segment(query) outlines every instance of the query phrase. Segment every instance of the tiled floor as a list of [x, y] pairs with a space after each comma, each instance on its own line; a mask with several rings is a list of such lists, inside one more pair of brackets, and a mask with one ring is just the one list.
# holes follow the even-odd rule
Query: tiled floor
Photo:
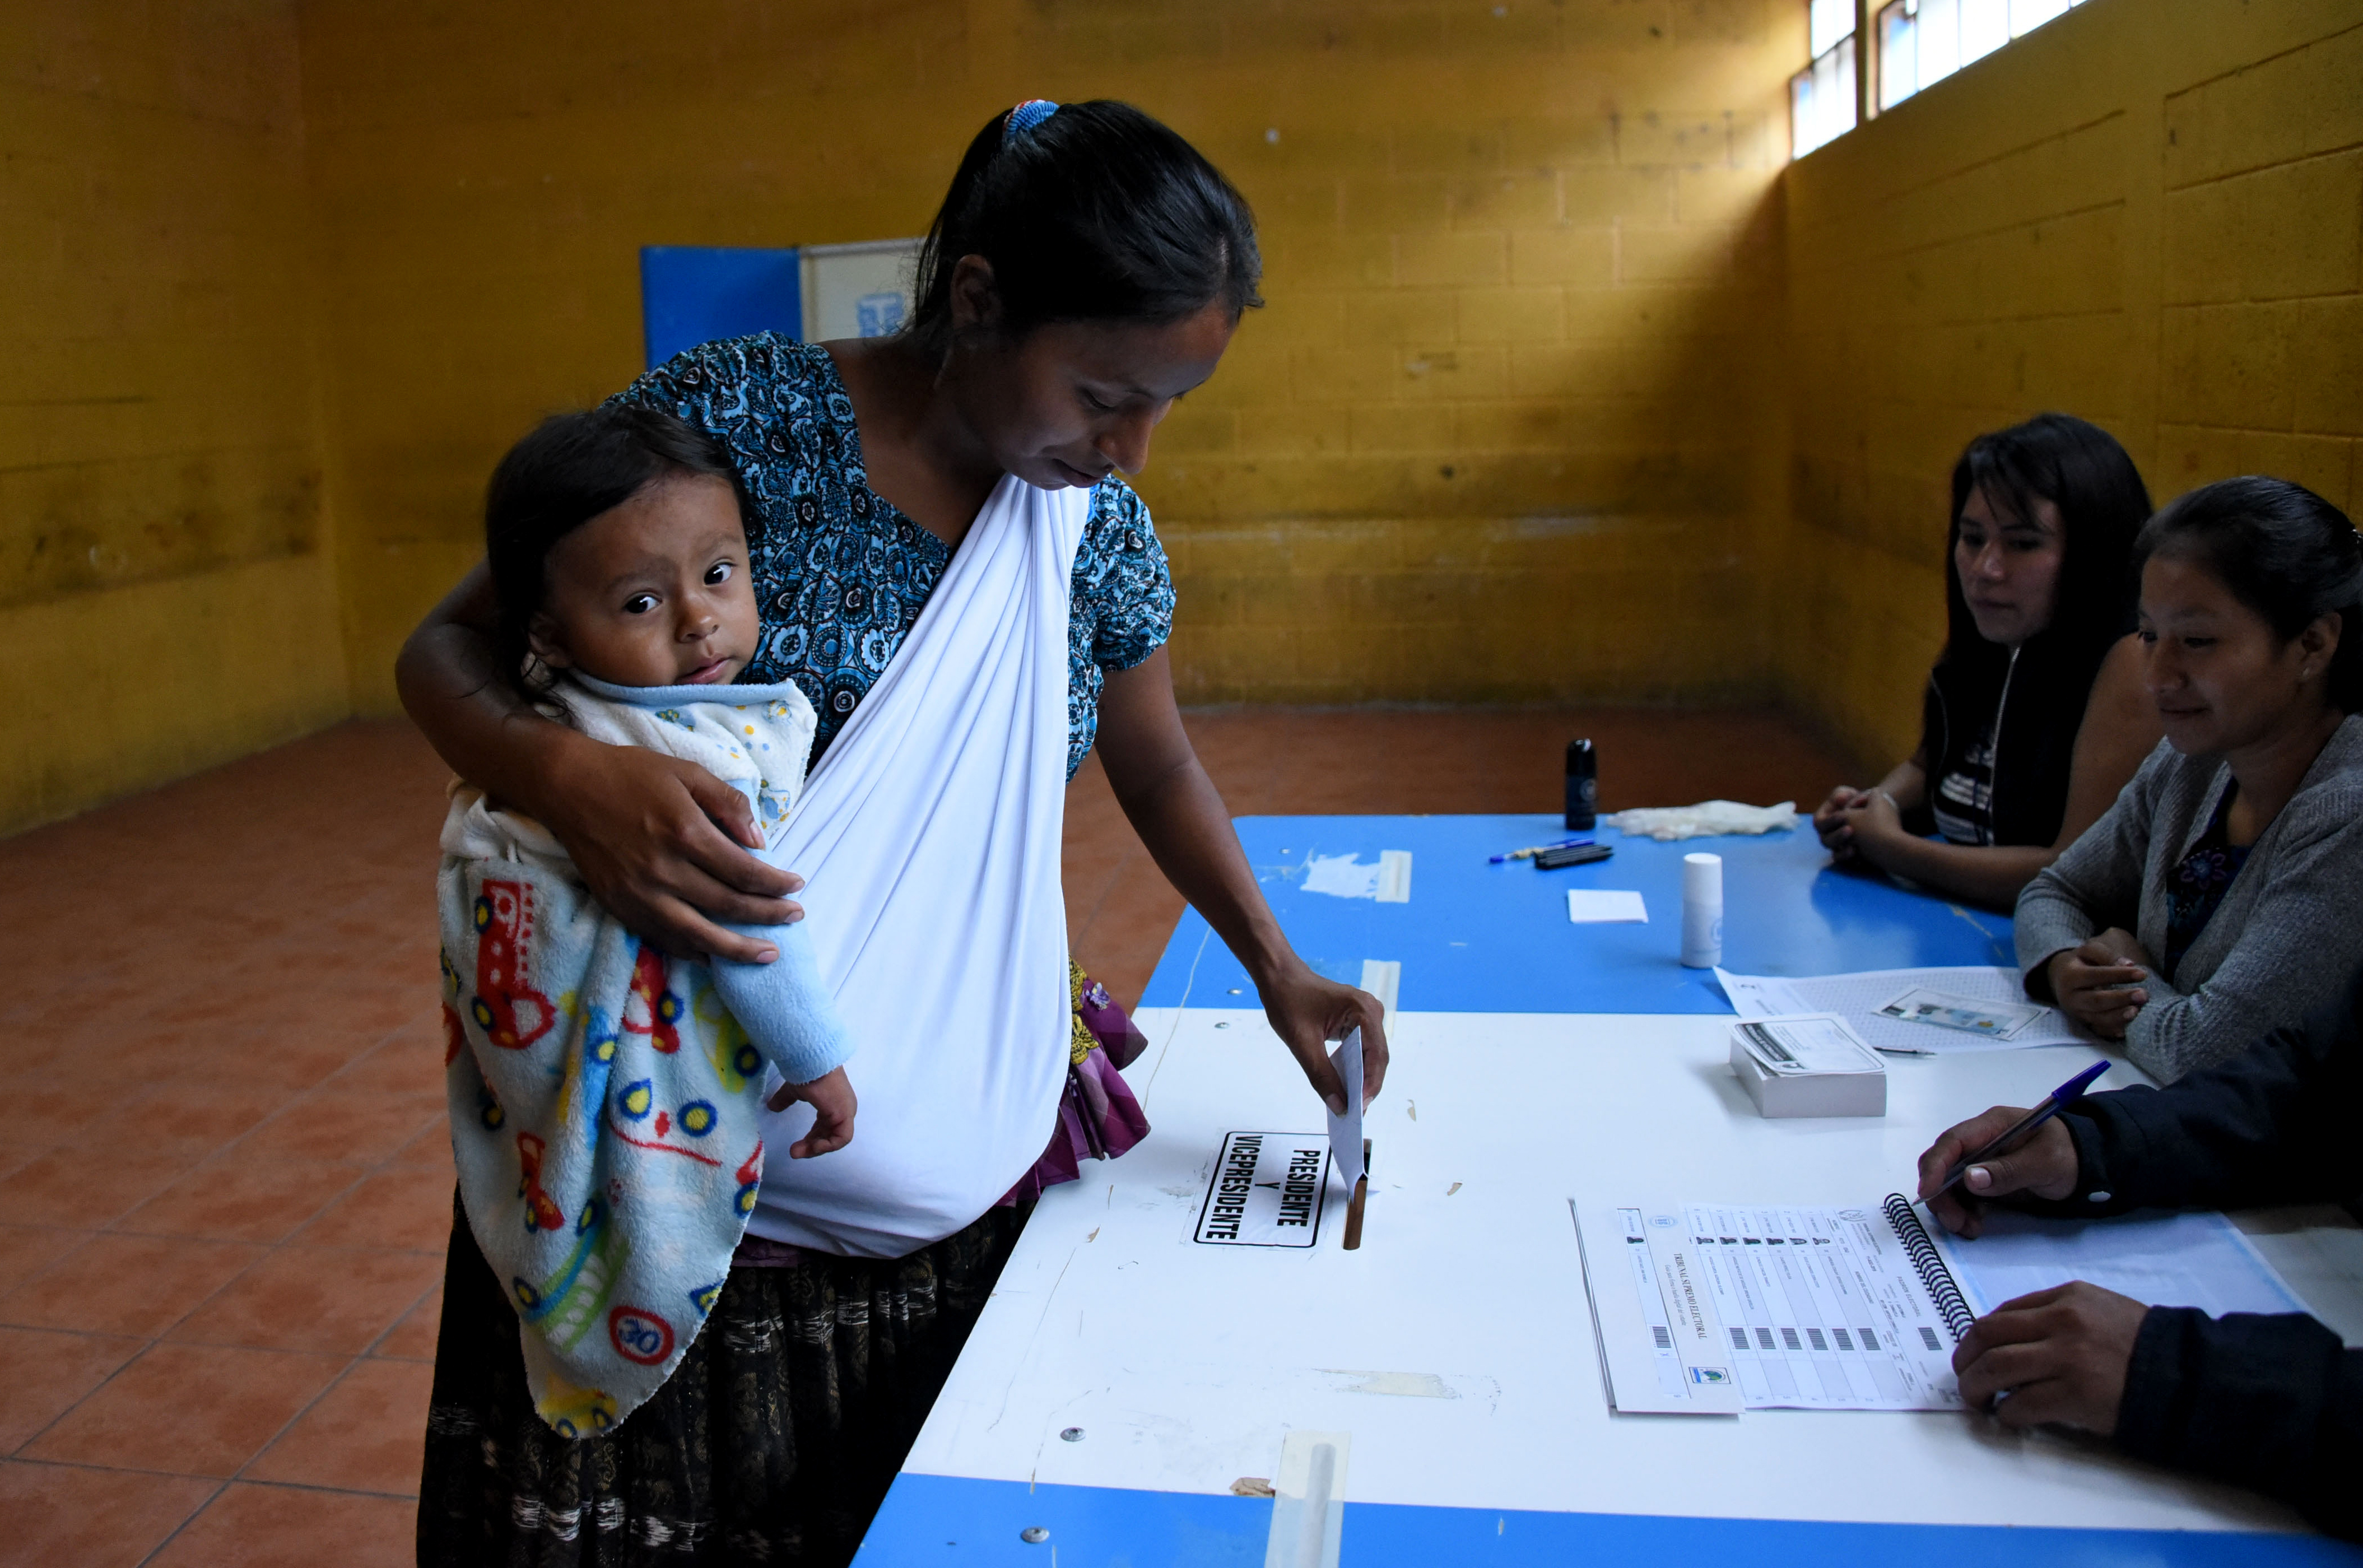
[[[19, 978], [0, 1006], [0, 1061], [20, 1108], [0, 1137], [0, 1565], [406, 1563], [452, 1177], [444, 1131], [430, 887], [444, 771], [405, 725], [357, 723], [0, 845], [0, 932]], [[1260, 712], [1193, 714], [1191, 729], [1237, 813], [1550, 810], [1565, 739], [1588, 732], [1601, 744], [1603, 805], [1813, 796], [1836, 778], [1836, 765], [1776, 720], [1755, 715]], [[1137, 995], [1182, 907], [1131, 834], [1093, 762], [1071, 794], [1065, 884], [1077, 953], [1123, 997]]]

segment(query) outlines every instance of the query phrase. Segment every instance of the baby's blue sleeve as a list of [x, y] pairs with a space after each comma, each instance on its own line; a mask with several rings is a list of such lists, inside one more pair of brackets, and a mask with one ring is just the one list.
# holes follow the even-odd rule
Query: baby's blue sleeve
[[718, 922], [736, 933], [772, 942], [780, 956], [771, 964], [739, 962], [716, 955], [711, 965], [721, 999], [757, 1049], [790, 1084], [808, 1084], [846, 1062], [855, 1053], [855, 1043], [818, 972], [809, 937], [801, 923], [780, 926], [746, 925]]

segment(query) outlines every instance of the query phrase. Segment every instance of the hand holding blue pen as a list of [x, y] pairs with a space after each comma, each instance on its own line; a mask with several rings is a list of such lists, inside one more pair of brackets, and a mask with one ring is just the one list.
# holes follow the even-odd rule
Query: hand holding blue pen
[[[2103, 1061], [2086, 1068], [2058, 1088], [2039, 1105], [2024, 1114], [1997, 1107], [1947, 1130], [1921, 1159], [1922, 1196], [1940, 1222], [1963, 1235], [1974, 1235], [1978, 1228], [1974, 1208], [1963, 1207], [1968, 1193], [1947, 1198], [1980, 1165], [2025, 1151], [2059, 1111], [2076, 1102], [2110, 1064]], [[2054, 1198], [2067, 1195], [2076, 1179], [2075, 1160], [2071, 1148], [2046, 1151], [2036, 1165], [2049, 1174], [2038, 1175], [2031, 1172], [1992, 1173], [2005, 1181], [1994, 1196], [2020, 1189]], [[1958, 1154], [1938, 1176], [1935, 1162], [1948, 1154]], [[2006, 1115], [2015, 1118], [1994, 1134], [1985, 1131]], [[1958, 1153], [1971, 1138], [1977, 1140], [1968, 1153]], [[2064, 1157], [2065, 1171], [2050, 1171]]]
[[1977, 1162], [2006, 1154], [2021, 1145], [2027, 1137], [2066, 1106], [2081, 1097], [2090, 1084], [2106, 1071], [2110, 1063], [2103, 1060], [2090, 1066], [2058, 1087], [2046, 1100], [2008, 1129], [1971, 1154], [1958, 1161], [1947, 1173], [1931, 1198], [1951, 1190]]

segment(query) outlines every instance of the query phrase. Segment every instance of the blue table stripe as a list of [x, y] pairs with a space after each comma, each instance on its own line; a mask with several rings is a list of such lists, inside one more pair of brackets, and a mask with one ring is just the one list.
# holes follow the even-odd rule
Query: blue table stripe
[[[1592, 1562], [1635, 1568], [1644, 1564], [1747, 1564], [1751, 1568], [1911, 1568], [1991, 1563], [2020, 1568], [2354, 1568], [2363, 1563], [2363, 1550], [2315, 1536], [2264, 1533], [1878, 1524], [1541, 1512], [1355, 1503], [1346, 1508], [1340, 1561], [1356, 1568], [1432, 1568], [1473, 1563], [1506, 1568]], [[1272, 1505], [1263, 1499], [906, 1474], [899, 1476], [856, 1562], [865, 1564], [971, 1563], [1051, 1568], [1053, 1546], [1059, 1568], [1261, 1568]], [[1040, 1544], [1020, 1539], [1028, 1527], [1050, 1532]]]
[[[1935, 965], [2013, 963], [2010, 917], [1908, 892], [1880, 878], [1834, 869], [1810, 829], [1662, 844], [1602, 828], [1597, 839], [1615, 850], [1611, 861], [1545, 873], [1525, 862], [1488, 865], [1487, 855], [1567, 834], [1555, 817], [1241, 817], [1235, 825], [1266, 896], [1294, 947], [1323, 974], [1358, 984], [1366, 958], [1403, 963], [1399, 1006], [1414, 1011], [1720, 1014], [1730, 1009], [1709, 974], [1680, 966], [1681, 865], [1684, 853], [1703, 849], [1725, 858], [1725, 967], [1738, 973], [1792, 975]], [[1255, 1006], [1248, 975], [1195, 911], [1186, 911], [1141, 999], [1141, 1006]], [[1369, 863], [1388, 849], [1413, 852], [1411, 901], [1387, 905], [1304, 891], [1307, 859], [1352, 853]], [[1569, 886], [1637, 889], [1650, 915], [1647, 925], [1573, 925], [1566, 918], [1564, 895]]]

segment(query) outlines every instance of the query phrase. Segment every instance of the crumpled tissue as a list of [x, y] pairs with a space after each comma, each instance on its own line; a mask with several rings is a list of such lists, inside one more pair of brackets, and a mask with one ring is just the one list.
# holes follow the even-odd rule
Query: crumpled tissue
[[1705, 836], [1755, 834], [1794, 828], [1799, 820], [1793, 800], [1765, 808], [1718, 798], [1687, 806], [1626, 809], [1601, 818], [1628, 836], [1645, 836], [1659, 841], [1670, 841]]

